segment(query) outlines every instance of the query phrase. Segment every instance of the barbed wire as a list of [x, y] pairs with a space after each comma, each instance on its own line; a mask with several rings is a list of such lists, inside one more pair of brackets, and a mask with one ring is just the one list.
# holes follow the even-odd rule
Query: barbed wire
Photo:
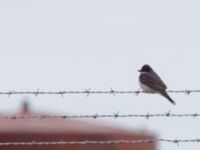
[[148, 120], [149, 119], [155, 117], [165, 117], [169, 118], [186, 117], [191, 117], [193, 118], [200, 117], [200, 113], [190, 113], [178, 114], [172, 113], [169, 111], [170, 112], [163, 113], [159, 113], [153, 114], [149, 113], [143, 114], [121, 114], [118, 112], [119, 113], [107, 114], [98, 114], [96, 113], [92, 115], [33, 115], [29, 116], [17, 115], [6, 116], [4, 115], [0, 115], [0, 119], [8, 119], [12, 120], [19, 119], [91, 119], [89, 118], [93, 119], [108, 118], [112, 118], [116, 119], [121, 118], [143, 118]]
[[[134, 91], [124, 90], [113, 90], [112, 88], [109, 90], [102, 90], [104, 91], [96, 90], [87, 89], [85, 90], [78, 90], [68, 91], [64, 90], [54, 91], [41, 91], [38, 89], [35, 91], [17, 91], [11, 90], [4, 92], [0, 92], [0, 95], [7, 95], [9, 98], [12, 95], [25, 95], [23, 94], [29, 95], [33, 95], [37, 97], [39, 95], [61, 95], [62, 97], [67, 94], [86, 94], [86, 96], [89, 96], [91, 94], [110, 94], [114, 96], [114, 95], [119, 94], [133, 94], [137, 95], [141, 93], [148, 93], [143, 91], [138, 90]], [[200, 90], [167, 90], [167, 92], [172, 93], [184, 93], [189, 95], [191, 93], [200, 93]]]
[[164, 142], [171, 143], [179, 145], [181, 143], [200, 143], [200, 138], [195, 138], [197, 139], [154, 139], [136, 140], [117, 140], [99, 141], [92, 140], [76, 141], [66, 141], [62, 140], [58, 141], [37, 142], [39, 141], [23, 142], [0, 142], [0, 146], [26, 146], [43, 145], [72, 145], [77, 144], [81, 145], [96, 144], [140, 144], [149, 143], [160, 142]]

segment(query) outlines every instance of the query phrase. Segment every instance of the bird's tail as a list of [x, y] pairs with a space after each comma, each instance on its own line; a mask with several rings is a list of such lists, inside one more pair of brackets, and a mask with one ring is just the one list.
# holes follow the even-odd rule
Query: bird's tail
[[176, 104], [171, 98], [166, 91], [162, 91], [160, 94], [166, 98], [174, 105], [176, 105]]

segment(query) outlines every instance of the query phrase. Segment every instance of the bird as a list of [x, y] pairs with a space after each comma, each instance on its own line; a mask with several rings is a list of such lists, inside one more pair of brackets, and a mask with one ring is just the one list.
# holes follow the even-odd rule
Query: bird
[[167, 86], [165, 84], [155, 71], [147, 64], [145, 64], [145, 66], [144, 64], [140, 70], [138, 70], [140, 73], [139, 78], [139, 82], [140, 86], [144, 92], [151, 93], [157, 93], [165, 97], [166, 98], [174, 105], [176, 104], [174, 100], [168, 95], [167, 90], [166, 92]]

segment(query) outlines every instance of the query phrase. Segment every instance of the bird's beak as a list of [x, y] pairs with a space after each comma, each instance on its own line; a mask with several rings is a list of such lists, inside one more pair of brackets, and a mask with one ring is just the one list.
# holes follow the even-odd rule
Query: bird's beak
[[138, 70], [138, 72], [141, 72], [141, 70]]

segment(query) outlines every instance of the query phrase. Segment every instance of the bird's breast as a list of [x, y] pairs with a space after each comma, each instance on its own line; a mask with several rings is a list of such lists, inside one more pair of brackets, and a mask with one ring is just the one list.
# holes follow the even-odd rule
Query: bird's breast
[[140, 87], [141, 87], [144, 92], [152, 93], [156, 93], [156, 91], [144, 84], [139, 80]]

